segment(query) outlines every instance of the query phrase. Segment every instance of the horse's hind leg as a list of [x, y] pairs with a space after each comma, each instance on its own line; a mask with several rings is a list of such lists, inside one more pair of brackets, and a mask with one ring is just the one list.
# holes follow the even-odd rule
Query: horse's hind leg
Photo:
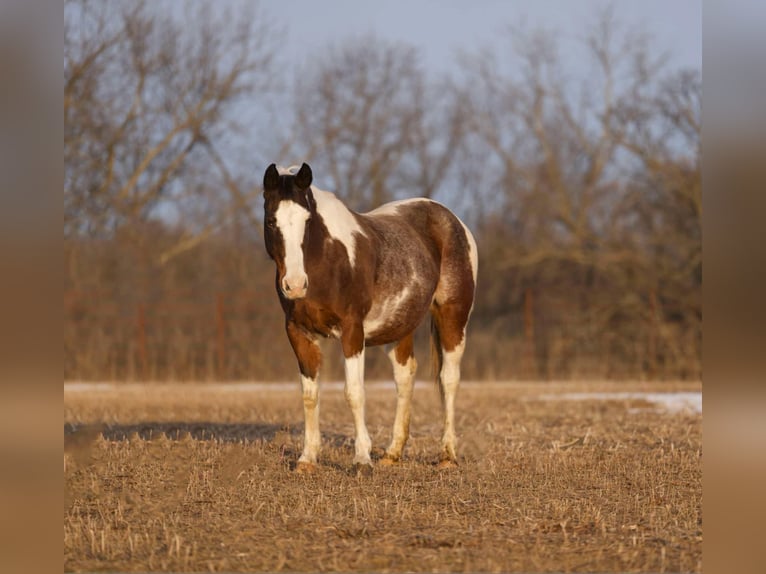
[[409, 435], [410, 413], [414, 382], [414, 378], [417, 366], [413, 351], [413, 334], [410, 333], [396, 344], [388, 353], [389, 357], [392, 362], [397, 391], [397, 404], [392, 439], [384, 457], [381, 461], [382, 464], [392, 464], [400, 460]]
[[440, 467], [453, 466], [457, 464], [455, 426], [454, 417], [455, 399], [460, 380], [460, 366], [465, 346], [465, 329], [471, 309], [470, 305], [454, 302], [450, 302], [440, 305], [436, 301], [432, 307], [432, 315], [436, 332], [438, 350], [441, 359], [438, 379], [444, 414], [444, 426], [440, 459]]

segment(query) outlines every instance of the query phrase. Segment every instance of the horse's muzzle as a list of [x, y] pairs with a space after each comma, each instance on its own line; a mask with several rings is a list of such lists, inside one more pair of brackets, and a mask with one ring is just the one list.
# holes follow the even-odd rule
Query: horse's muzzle
[[304, 275], [288, 277], [286, 275], [281, 282], [281, 289], [285, 298], [292, 300], [304, 298], [306, 295], [308, 287], [308, 278], [304, 273]]

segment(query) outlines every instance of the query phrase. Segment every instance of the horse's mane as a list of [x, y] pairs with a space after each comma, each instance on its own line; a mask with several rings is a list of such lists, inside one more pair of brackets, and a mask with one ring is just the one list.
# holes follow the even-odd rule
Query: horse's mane
[[296, 175], [300, 169], [300, 165], [292, 165], [288, 167], [281, 166], [277, 166], [277, 170], [280, 175]]

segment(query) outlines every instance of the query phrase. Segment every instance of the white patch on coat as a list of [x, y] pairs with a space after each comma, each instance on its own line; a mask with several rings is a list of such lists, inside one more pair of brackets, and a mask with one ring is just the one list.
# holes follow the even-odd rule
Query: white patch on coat
[[469, 245], [469, 257], [471, 265], [474, 282], [476, 285], [478, 270], [478, 251], [474, 236], [462, 220], [458, 219], [464, 230], [467, 241]]
[[400, 310], [410, 296], [410, 288], [406, 287], [401, 291], [377, 303], [374, 302], [363, 321], [363, 327], [366, 338], [372, 336], [392, 323], [396, 318]]
[[408, 199], [398, 200], [384, 204], [366, 213], [367, 216], [390, 215], [397, 215], [399, 207], [414, 203], [425, 202], [438, 203], [426, 198], [410, 198]]
[[275, 213], [276, 222], [284, 241], [285, 253], [284, 263], [286, 269], [285, 280], [306, 278], [302, 245], [305, 232], [305, 225], [310, 215], [309, 211], [297, 203], [289, 200], [281, 201]]
[[355, 234], [365, 235], [354, 215], [333, 193], [322, 190], [312, 186], [312, 192], [316, 202], [317, 208], [331, 237], [341, 242], [346, 249], [351, 267], [354, 268], [356, 253], [356, 241]]

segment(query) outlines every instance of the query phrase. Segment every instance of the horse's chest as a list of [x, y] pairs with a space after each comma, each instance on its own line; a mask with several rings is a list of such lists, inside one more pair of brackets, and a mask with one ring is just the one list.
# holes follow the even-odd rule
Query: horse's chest
[[300, 302], [294, 306], [290, 317], [292, 321], [300, 325], [309, 332], [316, 333], [326, 337], [337, 337], [339, 333], [340, 318], [334, 313], [324, 306], [307, 302]]

